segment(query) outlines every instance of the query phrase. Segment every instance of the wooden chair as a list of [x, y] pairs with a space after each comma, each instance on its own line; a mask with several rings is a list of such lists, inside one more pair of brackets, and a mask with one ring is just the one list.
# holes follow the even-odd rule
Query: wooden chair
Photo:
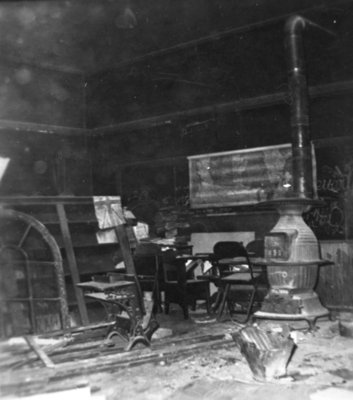
[[261, 279], [264, 273], [254, 271], [252, 262], [246, 249], [241, 242], [232, 242], [232, 244], [228, 243], [228, 248], [233, 250], [226, 254], [231, 257], [222, 258], [217, 260], [218, 266], [224, 272], [220, 278], [220, 286], [223, 287], [220, 306], [218, 310], [218, 319], [221, 320], [225, 308], [226, 302], [230, 314], [245, 314], [245, 318], [241, 322], [245, 323], [249, 320], [254, 304], [256, 296], [260, 297], [267, 288], [265, 283]]
[[217, 312], [221, 303], [224, 291], [225, 283], [220, 279], [232, 273], [232, 267], [219, 261], [228, 258], [236, 257], [238, 248], [237, 242], [231, 241], [219, 241], [214, 244], [212, 253], [202, 253], [201, 255], [206, 257], [211, 263], [213, 267], [206, 272], [196, 278], [203, 280], [207, 280], [209, 283], [213, 283], [217, 289], [214, 300], [212, 304], [212, 311]]
[[170, 303], [176, 303], [180, 305], [183, 311], [184, 317], [187, 320], [189, 316], [188, 307], [190, 305], [195, 306], [197, 300], [205, 300], [207, 312], [210, 313], [210, 293], [209, 282], [206, 280], [200, 280], [195, 278], [193, 268], [186, 268], [187, 257], [177, 257], [171, 253], [164, 255], [163, 266], [163, 275], [164, 279], [163, 283], [165, 295], [165, 313], [169, 314], [169, 307]]
[[141, 243], [136, 248], [133, 257], [135, 268], [139, 281], [142, 292], [152, 292], [155, 308], [154, 312], [162, 312], [162, 306], [161, 287], [163, 279], [162, 270], [162, 254], [159, 246], [152, 243]]

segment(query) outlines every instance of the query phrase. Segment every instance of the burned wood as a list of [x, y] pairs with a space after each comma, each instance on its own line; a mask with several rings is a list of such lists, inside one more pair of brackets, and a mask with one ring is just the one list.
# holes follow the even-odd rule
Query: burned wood
[[[83, 343], [59, 349], [55, 353], [51, 354], [52, 359], [57, 365], [62, 363], [75, 362], [82, 360], [91, 360], [95, 358], [108, 355], [125, 357], [126, 353], [124, 350], [125, 345], [122, 341], [121, 344], [117, 343], [115, 347], [111, 347], [103, 346], [101, 340], [95, 342]], [[204, 343], [208, 343], [215, 340], [222, 340], [225, 335], [220, 334], [218, 335], [204, 335], [190, 338], [180, 337], [176, 338], [171, 341], [160, 340], [152, 342], [153, 347], [152, 351], [155, 352], [163, 351], [167, 347], [175, 348], [176, 347], [181, 348], [186, 341], [188, 345], [197, 344], [201, 345]], [[142, 352], [138, 350], [131, 354], [132, 358]]]
[[[44, 378], [47, 383], [94, 373], [112, 370], [116, 371], [121, 368], [132, 367], [148, 363], [174, 362], [181, 358], [207, 350], [231, 346], [234, 346], [233, 340], [220, 334], [214, 335], [202, 335], [189, 338], [182, 337], [168, 342], [154, 343], [153, 350], [144, 348], [140, 350], [137, 349], [132, 352], [128, 352], [112, 353], [112, 349], [98, 356], [92, 358], [74, 359], [64, 362], [58, 362], [58, 359], [53, 356], [56, 365], [56, 369], [50, 369], [38, 367], [34, 368], [27, 368], [16, 372], [16, 376], [10, 371], [4, 374], [1, 385], [3, 391], [8, 391], [9, 387], [16, 390], [16, 385], [13, 384], [14, 379], [18, 382], [17, 378], [21, 379], [21, 390], [23, 390], [28, 381], [32, 386], [37, 381], [43, 382]], [[70, 354], [70, 348], [68, 348], [68, 354]]]
[[101, 372], [112, 369], [116, 370], [116, 369], [136, 366], [151, 362], [156, 363], [167, 360], [170, 362], [175, 361], [187, 355], [194, 354], [205, 350], [205, 348], [210, 349], [233, 345], [232, 340], [223, 338], [184, 346], [174, 346], [165, 350], [160, 351], [156, 350], [152, 351], [144, 349], [137, 353], [122, 353], [111, 355], [105, 355], [88, 360], [82, 360], [81, 362], [77, 360], [60, 364], [55, 377], [57, 379], [63, 379], [69, 376], [75, 376], [85, 374]]
[[87, 310], [83, 294], [80, 289], [76, 286], [80, 281], [80, 277], [76, 259], [75, 254], [72, 243], [71, 236], [65, 209], [64, 205], [61, 203], [57, 203], [56, 206], [61, 231], [65, 249], [67, 257], [70, 270], [71, 276], [74, 286], [74, 291], [75, 295], [78, 305], [81, 321], [83, 325], [88, 325], [89, 321]]
[[55, 374], [54, 369], [42, 368], [39, 374], [32, 373], [28, 373], [28, 370], [20, 371], [16, 371], [16, 373], [10, 372], [1, 374], [0, 391], [0, 398], [7, 395], [21, 394], [23, 393], [27, 394], [30, 392], [37, 392], [48, 385], [51, 378]]
[[[51, 359], [48, 366], [45, 361], [48, 356], [56, 350], [61, 349], [67, 346], [68, 344], [73, 342], [73, 337], [65, 337], [61, 340], [56, 343], [51, 345], [45, 346], [42, 349], [39, 345], [35, 343], [34, 338], [25, 337], [27, 342], [34, 351], [35, 354], [26, 352], [24, 356], [23, 352], [18, 354], [18, 357], [22, 357], [20, 361], [13, 363], [13, 360], [11, 356], [12, 363], [6, 366], [2, 365], [0, 369], [4, 369], [4, 367], [14, 370], [14, 369], [18, 369], [36, 361], [38, 357], [42, 359], [40, 354], [44, 354], [44, 359], [42, 360], [47, 367], [51, 367], [50, 363], [52, 363]], [[25, 360], [23, 358], [25, 355], [28, 356]], [[34, 349], [32, 345], [35, 345]]]
[[246, 359], [255, 379], [264, 380], [281, 377], [286, 375], [286, 368], [294, 348], [294, 343], [291, 338], [282, 336], [281, 334], [275, 334], [271, 332], [267, 332], [255, 326], [249, 326], [234, 334], [233, 336], [234, 341], [239, 345], [241, 353]]
[[49, 368], [53, 368], [56, 366], [55, 365], [43, 349], [37, 344], [32, 336], [25, 336], [25, 339], [28, 344], [31, 348], [44, 364], [44, 365]]

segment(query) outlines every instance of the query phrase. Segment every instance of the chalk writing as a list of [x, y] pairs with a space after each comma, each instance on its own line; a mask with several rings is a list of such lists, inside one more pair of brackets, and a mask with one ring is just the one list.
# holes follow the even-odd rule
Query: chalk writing
[[[342, 154], [341, 157], [337, 154], [331, 165], [325, 162], [322, 166], [318, 165], [318, 172], [317, 187], [319, 198], [325, 202], [325, 206], [314, 208], [303, 216], [306, 222], [320, 238], [329, 238], [338, 239], [349, 235], [349, 228], [349, 223], [347, 223], [352, 217], [348, 205], [353, 201], [353, 157]], [[322, 157], [328, 157], [330, 149], [326, 148], [322, 153]]]
[[325, 166], [322, 168], [322, 172], [323, 176], [317, 180], [317, 188], [319, 193], [325, 194], [325, 193], [334, 195], [345, 192], [352, 184], [351, 179], [353, 166], [349, 162], [345, 167], [343, 172], [337, 165], [333, 167]]
[[337, 202], [329, 202], [326, 207], [319, 208], [315, 208], [304, 216], [306, 223], [316, 232], [320, 233], [321, 236], [338, 237], [344, 235], [344, 223], [345, 219], [343, 207]]

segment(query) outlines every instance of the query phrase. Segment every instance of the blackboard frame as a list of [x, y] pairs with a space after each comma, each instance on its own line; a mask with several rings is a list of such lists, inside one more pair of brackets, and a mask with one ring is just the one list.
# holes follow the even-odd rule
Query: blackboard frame
[[[190, 205], [192, 209], [228, 207], [252, 205], [265, 201], [289, 196], [292, 190], [292, 151], [291, 144], [286, 143], [277, 145], [198, 155], [188, 157], [189, 167], [189, 181]], [[266, 175], [266, 165], [260, 161], [267, 156], [267, 162], [273, 162], [272, 175]]]

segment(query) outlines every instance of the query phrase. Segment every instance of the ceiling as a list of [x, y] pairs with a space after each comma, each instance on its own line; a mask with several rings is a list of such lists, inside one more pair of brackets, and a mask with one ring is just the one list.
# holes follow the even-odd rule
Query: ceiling
[[191, 48], [193, 41], [214, 40], [240, 27], [270, 19], [275, 19], [293, 12], [302, 12], [315, 7], [324, 10], [329, 7], [331, 12], [327, 22], [331, 25], [335, 23], [332, 10], [338, 14], [342, 13], [342, 1], [326, 0], [301, 0], [291, 1], [269, 0], [92, 0], [75, 0], [37, 1], [0, 1], [0, 53], [3, 61], [30, 64], [65, 71], [89, 74], [133, 62], [150, 53], [165, 51], [175, 46]]

